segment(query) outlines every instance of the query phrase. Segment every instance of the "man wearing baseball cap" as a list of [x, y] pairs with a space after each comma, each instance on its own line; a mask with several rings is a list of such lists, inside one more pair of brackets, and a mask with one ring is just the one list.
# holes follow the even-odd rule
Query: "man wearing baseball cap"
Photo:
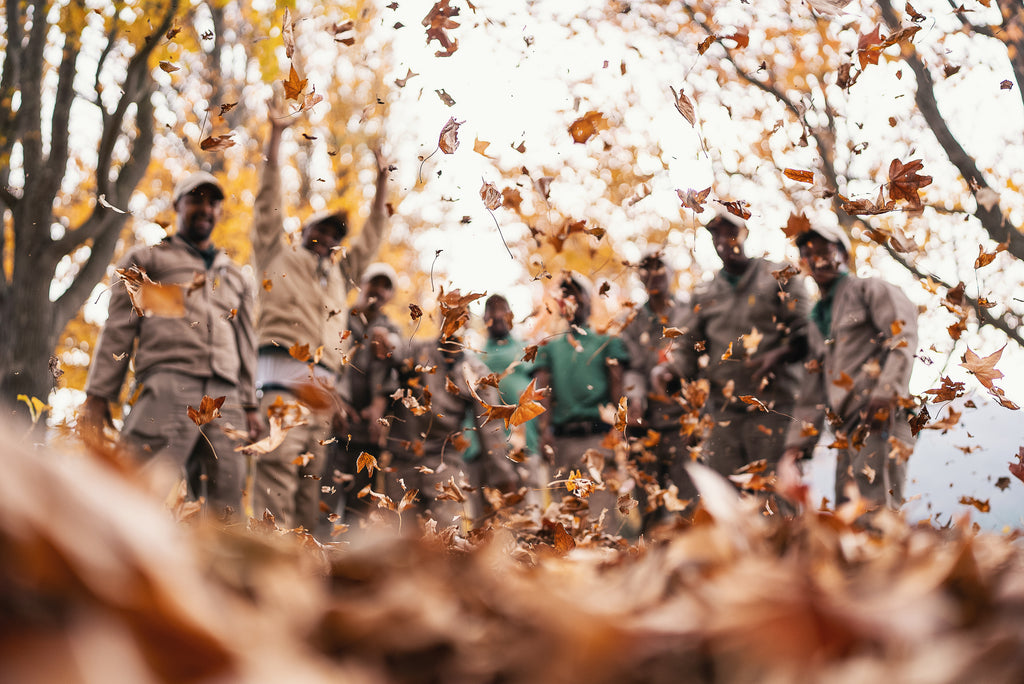
[[685, 334], [674, 339], [668, 362], [657, 366], [652, 373], [661, 388], [674, 378], [689, 382], [705, 378], [710, 386], [704, 411], [712, 421], [701, 448], [708, 465], [725, 477], [763, 458], [772, 472], [783, 453], [785, 436], [800, 380], [801, 365], [807, 350], [809, 294], [802, 278], [785, 276], [785, 266], [746, 254], [744, 247], [749, 230], [745, 220], [723, 211], [705, 225], [723, 266], [713, 279], [699, 286], [694, 293]]
[[[200, 170], [181, 179], [174, 188], [173, 205], [177, 214], [177, 231], [153, 247], [141, 246], [132, 249], [117, 267], [124, 280], [112, 287], [107, 320], [101, 331], [86, 386], [87, 398], [79, 416], [85, 426], [99, 428], [111, 422], [110, 404], [119, 398], [130, 362], [134, 360], [136, 399], [125, 420], [121, 436], [122, 442], [141, 458], [167, 460], [186, 474], [191, 496], [205, 501], [218, 515], [225, 516], [240, 512], [244, 479], [244, 460], [218, 426], [228, 423], [247, 427], [249, 439], [256, 439], [261, 431], [254, 386], [256, 356], [253, 323], [254, 284], [225, 253], [214, 246], [210, 237], [221, 216], [224, 191], [216, 177]], [[188, 409], [200, 407], [204, 397], [222, 401], [219, 410], [222, 419], [214, 423], [191, 419]]]
[[907, 462], [915, 440], [908, 421], [909, 380], [917, 345], [917, 308], [899, 289], [878, 277], [860, 278], [848, 272], [851, 242], [842, 228], [824, 223], [796, 236], [802, 264], [818, 287], [820, 296], [811, 313], [811, 358], [814, 372], [808, 373], [786, 442], [786, 456], [795, 459], [811, 457], [825, 415], [824, 406], [830, 415], [837, 453], [835, 504], [849, 500], [852, 486], [869, 504], [897, 508], [902, 504]]
[[401, 331], [382, 309], [392, 300], [398, 280], [397, 274], [391, 266], [382, 262], [374, 262], [363, 271], [358, 299], [349, 314], [350, 347], [342, 381], [343, 393], [349, 404], [348, 437], [331, 445], [328, 450], [328, 464], [321, 490], [321, 500], [327, 509], [337, 515], [364, 515], [377, 506], [370, 497], [357, 498], [357, 493], [371, 482], [372, 474], [365, 467], [360, 473], [354, 465], [363, 451], [379, 458], [385, 444], [386, 426], [383, 420], [390, 403], [389, 397], [398, 387], [393, 352], [401, 340]]
[[376, 255], [386, 227], [385, 199], [388, 165], [377, 151], [378, 168], [375, 198], [368, 221], [343, 251], [339, 246], [350, 230], [345, 211], [327, 211], [314, 214], [303, 224], [298, 245], [292, 245], [285, 234], [278, 151], [284, 130], [292, 119], [269, 106], [270, 133], [260, 187], [255, 203], [252, 236], [256, 274], [265, 284], [260, 288], [257, 325], [259, 359], [257, 377], [263, 411], [279, 400], [285, 404], [300, 401], [317, 414], [304, 426], [289, 430], [283, 443], [274, 452], [261, 455], [256, 467], [254, 507], [257, 516], [270, 509], [280, 527], [316, 529], [320, 513], [320, 497], [326, 461], [324, 445], [333, 424], [337, 433], [344, 424], [344, 411], [338, 387], [348, 329], [348, 288], [359, 283], [368, 264]]

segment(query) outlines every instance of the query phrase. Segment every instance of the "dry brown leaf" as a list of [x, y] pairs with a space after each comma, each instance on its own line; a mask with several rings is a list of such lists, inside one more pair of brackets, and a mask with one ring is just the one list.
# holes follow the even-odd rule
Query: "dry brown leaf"
[[968, 347], [959, 365], [963, 367], [976, 376], [981, 384], [987, 388], [992, 390], [994, 381], [1003, 377], [1003, 373], [994, 367], [999, 360], [1006, 345], [997, 351], [985, 357], [980, 357]]
[[359, 454], [356, 461], [357, 473], [360, 473], [365, 468], [368, 476], [372, 476], [375, 470], [380, 470], [378, 463], [375, 457], [367, 452], [364, 451]]
[[683, 92], [682, 87], [678, 93], [670, 86], [674, 101], [675, 106], [677, 110], [691, 126], [695, 126], [696, 120], [696, 116], [694, 106], [689, 97]]
[[440, 133], [438, 145], [442, 152], [446, 154], [453, 154], [457, 149], [459, 145], [458, 134], [458, 129], [464, 122], [457, 121], [455, 117], [451, 117], [443, 127]]
[[291, 65], [288, 78], [283, 81], [284, 90], [286, 98], [291, 100], [300, 101], [300, 96], [305, 88], [308, 81], [307, 79], [300, 79], [293, 64]]
[[585, 115], [576, 120], [570, 125], [569, 131], [575, 143], [584, 143], [600, 131], [608, 128], [608, 122], [600, 112], [594, 111], [590, 111]]
[[222, 396], [215, 399], [208, 396], [204, 395], [201, 400], [198, 410], [191, 406], [187, 406], [187, 413], [190, 419], [198, 426], [202, 426], [211, 422], [221, 416], [220, 409], [227, 396]]
[[496, 186], [488, 182], [484, 181], [480, 190], [480, 196], [486, 208], [492, 211], [502, 206], [503, 200], [502, 193], [497, 190]]
[[795, 181], [810, 184], [814, 184], [814, 173], [811, 171], [786, 168], [784, 171], [784, 175], [788, 178]]
[[676, 192], [683, 206], [690, 209], [695, 212], [700, 213], [704, 211], [704, 205], [710, 192], [711, 188], [710, 186], [701, 191], [696, 191], [688, 188], [685, 192], [676, 188]]
[[235, 145], [235, 143], [232, 139], [233, 134], [229, 133], [229, 134], [217, 136], [209, 136], [200, 142], [200, 148], [205, 151], [213, 151], [226, 149]]

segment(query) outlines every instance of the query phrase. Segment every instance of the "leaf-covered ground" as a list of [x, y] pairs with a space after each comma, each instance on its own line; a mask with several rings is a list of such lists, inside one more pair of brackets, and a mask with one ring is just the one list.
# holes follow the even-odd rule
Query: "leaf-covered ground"
[[691, 523], [663, 529], [651, 539], [632, 544], [618, 538], [569, 535], [552, 520], [530, 525], [522, 517], [495, 515], [491, 527], [466, 534], [454, 528], [398, 532], [389, 526], [348, 532], [343, 543], [326, 547], [308, 537], [258, 521], [226, 527], [195, 518], [177, 523], [181, 501], [152, 496], [154, 477], [138, 475], [111, 456], [25, 445], [8, 436], [0, 482], [0, 682], [548, 682], [811, 681], [1018, 682], [1024, 680], [1024, 548], [1017, 537], [974, 533], [967, 519], [946, 530], [909, 525], [893, 513], [875, 515], [867, 532], [852, 522], [862, 512], [855, 504], [835, 512], [810, 512], [791, 520], [765, 517], [757, 505], [708, 474], [697, 474], [704, 504]]

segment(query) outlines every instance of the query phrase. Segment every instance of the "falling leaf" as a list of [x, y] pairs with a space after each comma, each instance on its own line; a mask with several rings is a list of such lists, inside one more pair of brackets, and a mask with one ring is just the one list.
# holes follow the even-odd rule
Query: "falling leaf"
[[524, 349], [524, 354], [521, 360], [526, 363], [530, 363], [534, 361], [536, 357], [539, 348], [538, 345], [530, 345]]
[[751, 395], [742, 395], [738, 398], [746, 404], [754, 406], [760, 411], [765, 412], [769, 411], [768, 407], [761, 401], [755, 397]]
[[361, 472], [365, 468], [368, 476], [372, 477], [374, 470], [380, 470], [376, 458], [368, 452], [363, 451], [359, 455], [356, 462], [357, 474]]
[[410, 317], [413, 321], [417, 321], [423, 316], [423, 312], [421, 308], [417, 305], [411, 302], [408, 306], [410, 311]]
[[601, 113], [594, 111], [590, 111], [585, 115], [572, 123], [568, 129], [575, 143], [584, 143], [598, 132], [608, 127], [608, 123]]
[[118, 269], [117, 274], [124, 285], [137, 315], [171, 318], [182, 318], [185, 314], [184, 289], [178, 285], [165, 285], [156, 283], [150, 279], [143, 269], [136, 266], [132, 266], [126, 269]]
[[694, 106], [692, 102], [686, 94], [681, 89], [678, 93], [670, 85], [670, 90], [673, 96], [675, 107], [691, 126], [695, 126], [696, 118]]
[[444, 105], [449, 107], [454, 106], [456, 103], [455, 99], [443, 89], [435, 89], [435, 92]]
[[944, 78], [949, 78], [957, 73], [961, 70], [961, 66], [957, 65], [943, 64]]
[[293, 56], [295, 49], [295, 44], [293, 23], [291, 17], [290, 9], [286, 7], [283, 20], [282, 33], [282, 37], [285, 48], [285, 57], [290, 60]]
[[748, 47], [749, 43], [749, 35], [745, 32], [739, 31], [734, 34], [727, 36], [722, 36], [720, 40], [730, 40], [735, 41], [737, 49], [742, 49]]
[[225, 114], [233, 110], [237, 106], [237, 102], [233, 103], [223, 103], [219, 105], [219, 116], [223, 119]]
[[1013, 88], [1013, 83], [1009, 80], [1003, 80], [1000, 84], [1000, 89], [1004, 90], [1008, 90]]
[[288, 78], [283, 81], [284, 89], [286, 98], [292, 100], [299, 101], [301, 93], [305, 89], [308, 79], [300, 79], [295, 69], [294, 65], [291, 65]]
[[684, 194], [683, 190], [676, 189], [677, 195], [682, 202], [682, 206], [701, 214], [704, 210], [704, 205], [710, 192], [711, 188], [710, 186], [699, 192], [692, 189], [687, 189]]
[[959, 504], [972, 506], [983, 513], [990, 513], [990, 505], [989, 500], [980, 500], [970, 496], [964, 496], [959, 499]]
[[555, 524], [553, 535], [554, 547], [559, 554], [566, 554], [573, 550], [576, 546], [575, 541], [561, 522]]
[[463, 296], [458, 288], [446, 294], [442, 286], [438, 296], [439, 307], [442, 315], [441, 330], [441, 338], [448, 339], [453, 338], [460, 328], [469, 320], [470, 314], [468, 307], [470, 303], [486, 295], [482, 293], [473, 293]]
[[933, 402], [940, 403], [950, 401], [962, 395], [966, 385], [962, 382], [953, 382], [950, 378], [943, 376], [941, 379], [941, 383], [940, 387], [925, 390], [924, 394], [934, 395]]
[[720, 204], [725, 207], [728, 212], [744, 220], [751, 218], [751, 213], [748, 208], [748, 203], [742, 200], [730, 201], [715, 200]]
[[813, 184], [814, 180], [814, 173], [811, 171], [786, 168], [783, 172], [786, 177], [792, 180], [809, 184]]
[[1009, 245], [1008, 241], [998, 244], [994, 252], [986, 252], [983, 246], [979, 245], [979, 255], [976, 260], [974, 266], [975, 270], [981, 268], [991, 263], [999, 252], [1005, 251]]
[[166, 39], [169, 41], [173, 40], [181, 31], [181, 27], [176, 25], [172, 25], [167, 31], [165, 35]]
[[446, 376], [445, 379], [445, 389], [448, 393], [456, 396], [460, 395], [460, 389], [450, 378]]
[[158, 65], [160, 69], [167, 73], [172, 73], [180, 70], [180, 67], [170, 62], [166, 61], [159, 61]]
[[748, 356], [752, 356], [757, 350], [764, 336], [758, 331], [756, 327], [753, 327], [750, 333], [741, 335], [740, 338], [746, 354]]
[[459, 7], [449, 7], [449, 0], [438, 0], [421, 22], [426, 29], [427, 44], [436, 40], [443, 48], [435, 53], [435, 57], [444, 57], [451, 56], [458, 48], [458, 40], [449, 35], [448, 31], [461, 25], [451, 18], [459, 15]]
[[908, 421], [910, 425], [913, 436], [917, 436], [919, 432], [923, 429], [930, 419], [930, 415], [926, 406], [921, 406], [917, 413]]
[[304, 363], [310, 359], [310, 353], [309, 344], [301, 344], [295, 343], [288, 350], [290, 355], [297, 360]]
[[455, 117], [451, 117], [443, 127], [440, 133], [438, 145], [442, 152], [446, 154], [453, 154], [457, 149], [459, 145], [458, 134], [458, 129], [465, 121], [460, 122], [456, 121]]
[[544, 395], [544, 391], [536, 390], [536, 378], [533, 378], [528, 386], [521, 394], [516, 405], [498, 405], [494, 406], [483, 404], [486, 408], [485, 423], [498, 419], [504, 420], [506, 430], [521, 425], [544, 413], [545, 409], [539, 401]]
[[959, 364], [977, 377], [980, 383], [988, 389], [992, 389], [994, 381], [1003, 377], [1003, 373], [995, 368], [995, 365], [999, 360], [1006, 345], [987, 357], [980, 357], [968, 347], [963, 357], [963, 362]]
[[473, 149], [473, 151], [489, 159], [493, 159], [494, 158], [486, 154], [486, 149], [491, 143], [487, 141], [483, 141], [478, 138], [475, 138]]
[[783, 269], [773, 270], [771, 274], [779, 283], [786, 284], [791, 278], [800, 274], [800, 270], [796, 267], [788, 263]]
[[730, 342], [725, 352], [721, 356], [721, 360], [727, 360], [731, 358], [733, 354], [733, 344], [734, 343]]
[[1020, 447], [1017, 455], [1018, 463], [1010, 462], [1009, 469], [1012, 474], [1022, 481], [1024, 481], [1024, 447]]
[[215, 399], [205, 395], [201, 399], [198, 410], [189, 405], [187, 408], [187, 413], [190, 419], [198, 426], [202, 426], [211, 422], [221, 416], [220, 408], [226, 400], [226, 396], [222, 396]]
[[566, 482], [566, 486], [567, 490], [577, 497], [582, 499], [586, 499], [595, 491], [596, 485], [594, 481], [582, 476], [581, 470], [576, 470], [571, 472]]
[[480, 196], [486, 208], [493, 211], [501, 206], [503, 201], [502, 195], [494, 185], [485, 181], [480, 190]]
[[109, 203], [106, 199], [105, 194], [100, 194], [97, 198], [97, 203], [101, 206], [105, 208], [109, 209], [117, 213], [125, 215], [129, 214], [129, 212], [121, 209]]
[[395, 79], [394, 84], [399, 88], [403, 88], [407, 85], [408, 81], [419, 74], [411, 71], [411, 69], [407, 69], [407, 75], [404, 77], [399, 79]]
[[670, 339], [679, 337], [685, 334], [686, 331], [682, 329], [674, 327], [663, 327], [662, 333], [662, 337]]
[[200, 143], [200, 148], [205, 151], [213, 151], [226, 149], [235, 145], [235, 143], [232, 139], [233, 134], [225, 134], [227, 135], [215, 136], [210, 136], [204, 139]]
[[897, 159], [893, 159], [889, 168], [889, 195], [894, 200], [904, 199], [910, 204], [910, 208], [915, 211], [922, 209], [922, 203], [918, 193], [920, 189], [931, 184], [932, 180], [931, 176], [921, 176], [916, 173], [924, 168], [921, 160], [912, 160], [904, 164]]
[[698, 46], [698, 55], [703, 55], [711, 46], [715, 40], [715, 36], [709, 34]]

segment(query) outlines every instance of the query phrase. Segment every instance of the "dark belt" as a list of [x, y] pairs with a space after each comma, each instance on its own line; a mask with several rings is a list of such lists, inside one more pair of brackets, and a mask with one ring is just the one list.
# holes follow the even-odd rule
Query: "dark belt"
[[270, 392], [279, 392], [294, 393], [293, 389], [281, 383], [264, 383], [257, 387], [257, 389], [261, 394], [265, 395]]
[[604, 433], [609, 429], [609, 425], [601, 421], [572, 421], [552, 426], [555, 437], [566, 437], [590, 435]]

